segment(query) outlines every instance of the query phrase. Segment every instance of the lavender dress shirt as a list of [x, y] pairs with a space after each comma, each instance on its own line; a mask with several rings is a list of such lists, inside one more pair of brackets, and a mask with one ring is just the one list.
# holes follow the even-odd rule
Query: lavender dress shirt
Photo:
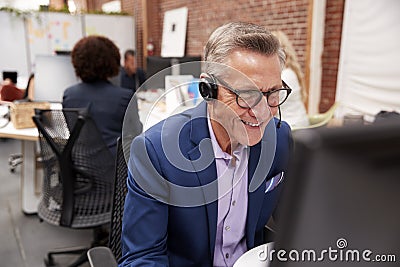
[[233, 155], [223, 152], [217, 141], [209, 119], [208, 120], [208, 126], [213, 147], [215, 157], [218, 180], [218, 213], [213, 265], [216, 266], [232, 266], [239, 257], [247, 251], [245, 232], [248, 200], [247, 190], [248, 180], [248, 166], [249, 147], [241, 145], [233, 151]]

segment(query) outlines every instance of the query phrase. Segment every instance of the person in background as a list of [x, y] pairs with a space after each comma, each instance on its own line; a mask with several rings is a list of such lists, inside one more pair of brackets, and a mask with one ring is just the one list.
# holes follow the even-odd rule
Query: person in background
[[[83, 81], [66, 89], [64, 92], [62, 104], [63, 108], [88, 108], [90, 114], [100, 131], [104, 140], [111, 152], [115, 155], [117, 139], [122, 133], [122, 128], [125, 112], [131, 99], [133, 96], [133, 92], [111, 84], [107, 79], [118, 74], [120, 63], [120, 56], [118, 47], [112, 41], [105, 37], [101, 36], [89, 36], [83, 38], [77, 42], [73, 48], [71, 56], [76, 75]], [[136, 101], [133, 101], [132, 116], [139, 122], [139, 118]]]
[[120, 86], [124, 88], [132, 89], [134, 93], [145, 81], [146, 77], [145, 73], [141, 68], [137, 68], [136, 65], [135, 51], [131, 49], [128, 49], [124, 54], [124, 65], [120, 70]]
[[[25, 96], [25, 90], [19, 89], [16, 84], [17, 75], [16, 72], [3, 72], [3, 81], [0, 85], [0, 100], [3, 101], [7, 101], [11, 102], [15, 100], [19, 100], [24, 98]], [[9, 73], [13, 77], [7, 77]]]
[[292, 127], [301, 127], [308, 126], [309, 124], [307, 113], [305, 106], [305, 102], [307, 98], [306, 86], [303, 72], [299, 63], [297, 57], [294, 47], [285, 33], [281, 31], [273, 31], [272, 33], [277, 37], [285, 53], [286, 57], [286, 61], [284, 70], [282, 72], [282, 78], [286, 83], [292, 90], [292, 91], [284, 105], [281, 106], [282, 118], [285, 121]]
[[275, 118], [278, 108], [286, 99], [291, 89], [286, 87], [281, 78], [285, 57], [277, 39], [266, 28], [250, 23], [233, 22], [221, 26], [212, 33], [205, 47], [205, 72], [200, 75], [199, 91], [204, 100], [195, 107], [162, 121], [134, 139], [131, 145], [127, 186], [128, 190], [123, 217], [122, 236], [122, 257], [119, 261], [120, 267], [131, 266], [171, 266], [178, 267], [201, 266], [232, 266], [236, 260], [248, 250], [265, 242], [263, 233], [265, 225], [276, 209], [292, 147], [290, 128], [286, 123]]

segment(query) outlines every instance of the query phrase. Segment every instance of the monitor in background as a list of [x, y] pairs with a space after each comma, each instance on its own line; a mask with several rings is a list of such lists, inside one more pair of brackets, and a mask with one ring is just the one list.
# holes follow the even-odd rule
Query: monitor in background
[[57, 55], [71, 55], [72, 51], [70, 50], [56, 50], [55, 53]]
[[[295, 151], [292, 164], [287, 175], [277, 238], [275, 244], [275, 252], [271, 267], [295, 266], [398, 266], [400, 259], [400, 192], [400, 124], [395, 121], [380, 125], [354, 126], [332, 129], [304, 130], [295, 133]], [[380, 259], [393, 260], [393, 254], [397, 262], [377, 262], [376, 255], [385, 255]], [[276, 259], [279, 250], [283, 251], [280, 255], [285, 262]]]
[[171, 58], [165, 58], [157, 56], [148, 56], [146, 59], [146, 74], [147, 78], [150, 78], [151, 77], [157, 73], [171, 66]]
[[[201, 72], [201, 62], [200, 64], [201, 56], [190, 56], [179, 58], [168, 58], [156, 56], [148, 56], [146, 60], [146, 74], [147, 78], [146, 82], [143, 87], [146, 89], [154, 89], [165, 88], [165, 75], [192, 75], [195, 77], [199, 77]], [[181, 64], [177, 68], [171, 66], [174, 64]], [[182, 64], [183, 63], [187, 63], [194, 62], [190, 64]]]
[[67, 55], [37, 55], [35, 59], [35, 83], [33, 95], [34, 100], [37, 101], [62, 102], [63, 93], [66, 88], [79, 82], [79, 80], [76, 75], [71, 61], [71, 57]]
[[[179, 74], [180, 75], [192, 75], [196, 78], [199, 78], [201, 73], [201, 57], [199, 56], [189, 56], [185, 57], [179, 58], [176, 59], [180, 65]], [[190, 63], [191, 64], [186, 64], [186, 63]]]
[[7, 79], [9, 79], [15, 84], [17, 84], [17, 80], [18, 74], [16, 71], [3, 71], [2, 74], [3, 81]]

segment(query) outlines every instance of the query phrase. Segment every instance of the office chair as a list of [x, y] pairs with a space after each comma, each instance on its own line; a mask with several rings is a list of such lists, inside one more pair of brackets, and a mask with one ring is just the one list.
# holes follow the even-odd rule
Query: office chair
[[329, 108], [329, 110], [323, 113], [316, 114], [308, 116], [309, 124], [309, 126], [299, 127], [293, 127], [292, 130], [293, 131], [304, 129], [308, 129], [322, 127], [328, 124], [328, 123], [332, 118], [334, 115], [335, 110], [336, 110], [340, 103], [336, 102]]
[[128, 191], [127, 184], [127, 179], [128, 169], [123, 150], [122, 139], [123, 138], [119, 138], [117, 144], [117, 153], [115, 167], [115, 175], [113, 191], [113, 196], [110, 229], [109, 243], [109, 247], [117, 260], [122, 257], [121, 245], [122, 220], [124, 209], [125, 198]]
[[[10, 172], [14, 173], [18, 165], [19, 166], [23, 161], [23, 157], [21, 153], [17, 153], [15, 154], [11, 154], [8, 159], [9, 168]], [[29, 78], [27, 86], [21, 101], [30, 101], [30, 95], [32, 92], [34, 84], [34, 74], [32, 73]], [[40, 162], [40, 158], [38, 157], [37, 156], [37, 161]]]
[[125, 199], [128, 190], [127, 187], [127, 175], [128, 169], [123, 150], [122, 138], [119, 138], [117, 144], [117, 152], [115, 168], [115, 175], [113, 191], [112, 211], [111, 214], [110, 231], [108, 247], [103, 246], [92, 248], [88, 251], [88, 255], [89, 261], [92, 267], [108, 267], [117, 266], [117, 262], [116, 259], [120, 259], [122, 255], [121, 246], [122, 221]]
[[[40, 219], [54, 225], [76, 229], [89, 228], [93, 229], [93, 239], [91, 247], [98, 246], [104, 243], [101, 228], [110, 221], [112, 198], [112, 189], [114, 173], [114, 160], [112, 155], [102, 138], [93, 120], [87, 115], [85, 110], [79, 109], [64, 109], [62, 110], [35, 110], [34, 122], [39, 132], [39, 141], [44, 170], [42, 196], [38, 209], [38, 215]], [[76, 248], [59, 249], [48, 252], [45, 258], [45, 266], [55, 266], [54, 255], [63, 254], [80, 254], [79, 258], [68, 266], [73, 267], [78, 266], [87, 261], [86, 253], [89, 248]]]

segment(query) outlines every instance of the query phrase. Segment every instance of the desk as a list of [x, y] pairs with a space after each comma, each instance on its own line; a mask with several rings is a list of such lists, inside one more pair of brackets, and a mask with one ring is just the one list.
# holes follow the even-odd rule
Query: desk
[[22, 211], [26, 214], [33, 214], [37, 212], [37, 209], [40, 198], [40, 180], [42, 178], [37, 175], [36, 156], [36, 142], [38, 139], [38, 132], [36, 128], [19, 129], [15, 129], [11, 121], [6, 126], [0, 129], [0, 137], [16, 139], [21, 140], [22, 145], [21, 150], [23, 157], [21, 172], [21, 187], [20, 191], [21, 205]]
[[[176, 97], [175, 91], [171, 90], [167, 92], [163, 89], [153, 89], [155, 90], [140, 91], [136, 94], [138, 101], [139, 116], [140, 120], [143, 124], [143, 132], [149, 128], [160, 121], [163, 120], [172, 115], [183, 111], [196, 105], [192, 102], [194, 100], [183, 102]], [[170, 97], [176, 99], [175, 101], [168, 101]], [[181, 87], [177, 86], [175, 87], [179, 89]], [[201, 101], [197, 101], [197, 105]]]

